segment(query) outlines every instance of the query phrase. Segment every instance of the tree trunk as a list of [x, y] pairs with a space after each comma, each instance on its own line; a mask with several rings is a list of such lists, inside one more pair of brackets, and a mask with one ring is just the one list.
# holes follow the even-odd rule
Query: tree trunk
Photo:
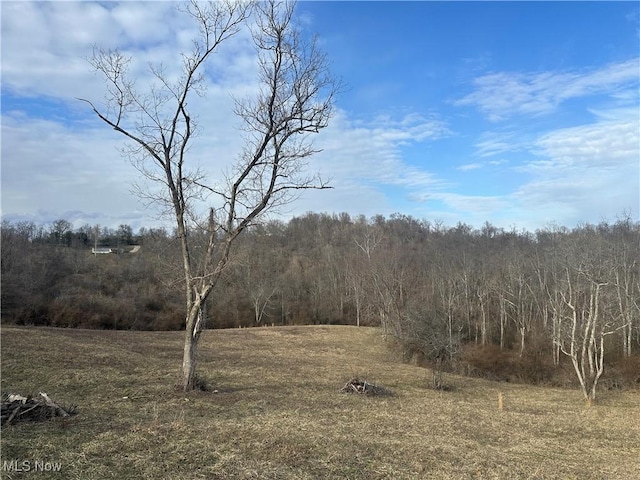
[[186, 392], [192, 390], [194, 386], [196, 362], [197, 339], [193, 337], [192, 331], [188, 328], [185, 332], [185, 336], [182, 367], [181, 378], [181, 389]]
[[553, 358], [553, 364], [557, 367], [560, 363], [560, 356], [562, 349], [562, 345], [563, 339], [561, 338], [560, 325], [560, 319], [559, 319], [556, 311], [554, 311], [552, 315], [552, 328], [553, 348], [552, 352]]
[[[487, 320], [486, 307], [483, 296], [479, 290], [477, 294], [480, 306], [481, 320], [481, 346], [485, 346], [487, 342]], [[476, 342], [477, 344], [477, 337]]]
[[506, 318], [506, 314], [505, 299], [500, 295], [500, 350], [504, 349], [505, 330]]
[[194, 389], [196, 377], [196, 356], [199, 339], [206, 320], [206, 314], [205, 307], [198, 298], [189, 311], [186, 321], [186, 325], [184, 341], [182, 369], [181, 372], [181, 388], [186, 392]]

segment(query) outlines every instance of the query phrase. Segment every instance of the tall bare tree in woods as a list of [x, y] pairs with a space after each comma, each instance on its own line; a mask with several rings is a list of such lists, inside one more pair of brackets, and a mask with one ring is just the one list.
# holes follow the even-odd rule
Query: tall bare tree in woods
[[639, 328], [637, 324], [640, 316], [640, 257], [637, 239], [634, 235], [632, 222], [628, 215], [618, 221], [614, 228], [616, 242], [614, 280], [615, 289], [622, 330], [622, 343], [624, 356], [629, 358], [632, 354], [633, 336], [635, 330]]
[[612, 264], [613, 259], [610, 249], [601, 242], [592, 242], [590, 251], [586, 254], [581, 250], [582, 244], [571, 245], [559, 265], [554, 291], [550, 296], [550, 301], [557, 326], [554, 331], [554, 341], [563, 353], [570, 358], [587, 404], [595, 401], [598, 382], [604, 371], [605, 337], [614, 333], [620, 329], [620, 318], [616, 315], [615, 304], [611, 293], [613, 269]]
[[281, 278], [284, 268], [284, 264], [281, 250], [275, 242], [270, 242], [270, 236], [254, 233], [243, 238], [250, 240], [245, 244], [241, 245], [236, 254], [236, 267], [238, 271], [238, 280], [236, 288], [244, 292], [249, 299], [254, 313], [254, 320], [256, 325], [260, 325], [269, 315], [271, 305], [276, 298], [281, 286]]
[[[314, 40], [306, 41], [294, 23], [294, 3], [274, 1], [250, 3], [223, 0], [204, 3], [193, 1], [178, 8], [199, 26], [190, 52], [183, 52], [177, 60], [181, 71], [177, 77], [167, 74], [162, 65], [150, 65], [153, 83], [142, 86], [129, 76], [128, 67], [131, 59], [118, 51], [95, 49], [90, 63], [106, 78], [107, 102], [101, 105], [85, 100], [100, 119], [129, 140], [126, 152], [143, 176], [160, 184], [162, 193], [152, 198], [166, 206], [173, 215], [181, 247], [186, 303], [186, 326], [180, 386], [186, 391], [194, 388], [196, 379], [196, 353], [199, 339], [205, 325], [205, 302], [212, 292], [229, 261], [232, 244], [239, 234], [272, 208], [290, 202], [300, 189], [329, 188], [321, 178], [304, 174], [305, 159], [316, 153], [309, 136], [328, 126], [338, 82], [329, 72], [326, 58]], [[260, 88], [255, 97], [236, 100], [234, 112], [244, 124], [244, 146], [229, 174], [215, 182], [208, 182], [200, 170], [188, 161], [188, 148], [193, 142], [195, 122], [190, 113], [191, 102], [203, 95], [206, 85], [206, 68], [215, 52], [248, 24], [257, 53]], [[190, 231], [198, 225], [204, 226], [207, 238], [200, 255], [195, 256]], [[209, 211], [202, 219], [201, 210]]]

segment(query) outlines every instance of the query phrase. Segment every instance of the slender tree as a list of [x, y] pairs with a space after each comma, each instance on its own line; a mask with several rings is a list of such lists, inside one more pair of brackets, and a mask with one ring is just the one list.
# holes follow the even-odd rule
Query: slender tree
[[[559, 345], [561, 351], [570, 358], [587, 404], [595, 401], [598, 382], [604, 371], [605, 337], [620, 330], [620, 319], [615, 316], [615, 298], [610, 295], [613, 257], [609, 248], [602, 245], [602, 238], [591, 239], [585, 235], [568, 248], [563, 262], [558, 262], [561, 266], [555, 288], [559, 294], [550, 298], [554, 314], [557, 318], [557, 327], [554, 333], [554, 342]], [[590, 239], [592, 243], [588, 252], [584, 255], [584, 246]]]
[[[293, 20], [295, 3], [271, 1], [255, 3], [244, 3], [225, 0], [202, 4], [194, 0], [180, 9], [198, 24], [199, 32], [191, 51], [181, 55], [181, 73], [176, 80], [159, 65], [149, 67], [155, 81], [142, 91], [128, 73], [130, 59], [120, 52], [95, 49], [90, 63], [105, 77], [107, 85], [107, 103], [103, 108], [85, 99], [101, 120], [131, 141], [127, 153], [144, 177], [160, 184], [162, 193], [151, 198], [168, 207], [175, 221], [177, 235], [180, 240], [186, 302], [186, 326], [180, 386], [186, 391], [194, 388], [196, 381], [196, 354], [199, 339], [205, 325], [205, 302], [216, 286], [230, 258], [232, 244], [241, 232], [258, 220], [265, 212], [291, 201], [300, 189], [329, 188], [321, 178], [304, 174], [305, 159], [316, 153], [309, 136], [328, 126], [338, 82], [329, 72], [326, 58], [314, 40], [305, 41]], [[195, 95], [203, 95], [205, 66], [219, 46], [234, 36], [248, 23], [257, 53], [260, 87], [255, 97], [237, 100], [234, 112], [244, 124], [244, 147], [238, 161], [222, 181], [208, 182], [200, 170], [189, 165], [187, 152], [193, 138], [194, 126], [189, 103]], [[199, 225], [203, 226], [206, 239], [196, 256], [190, 232]], [[212, 199], [205, 219], [199, 219], [197, 207], [205, 197]]]

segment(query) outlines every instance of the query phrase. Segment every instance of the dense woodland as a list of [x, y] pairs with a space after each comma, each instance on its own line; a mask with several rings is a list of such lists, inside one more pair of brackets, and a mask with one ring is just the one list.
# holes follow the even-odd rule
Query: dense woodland
[[[525, 368], [528, 380], [545, 381], [549, 367], [567, 364], [582, 372], [587, 390], [604, 364], [636, 359], [640, 353], [640, 224], [625, 217], [613, 223], [587, 224], [571, 229], [553, 226], [533, 232], [498, 229], [487, 222], [480, 230], [461, 223], [452, 228], [402, 215], [369, 218], [310, 213], [287, 222], [273, 221], [248, 229], [234, 245], [233, 260], [208, 302], [208, 327], [213, 328], [266, 325], [331, 324], [376, 325], [397, 341], [403, 356], [414, 361], [447, 362], [463, 354], [476, 359], [466, 364], [491, 370], [498, 379], [505, 369]], [[135, 234], [127, 224], [115, 229], [87, 226], [75, 229], [64, 219], [45, 227], [26, 222], [2, 224], [2, 321], [20, 324], [112, 329], [184, 329], [184, 295], [182, 289], [179, 245], [172, 231], [142, 228]], [[91, 254], [94, 246], [113, 246], [115, 254]], [[200, 232], [189, 232], [196, 240]]]

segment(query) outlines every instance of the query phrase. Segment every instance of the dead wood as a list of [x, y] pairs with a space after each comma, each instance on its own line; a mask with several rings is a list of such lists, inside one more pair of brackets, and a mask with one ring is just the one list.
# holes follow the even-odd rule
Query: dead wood
[[382, 386], [374, 384], [358, 378], [353, 378], [344, 385], [340, 391], [346, 393], [374, 396], [395, 396], [394, 392]]
[[37, 397], [10, 394], [2, 401], [0, 414], [1, 420], [0, 424], [4, 426], [10, 424], [22, 421], [44, 421], [56, 417], [68, 417], [76, 413], [76, 406], [64, 407], [56, 403], [44, 392], [40, 392]]

